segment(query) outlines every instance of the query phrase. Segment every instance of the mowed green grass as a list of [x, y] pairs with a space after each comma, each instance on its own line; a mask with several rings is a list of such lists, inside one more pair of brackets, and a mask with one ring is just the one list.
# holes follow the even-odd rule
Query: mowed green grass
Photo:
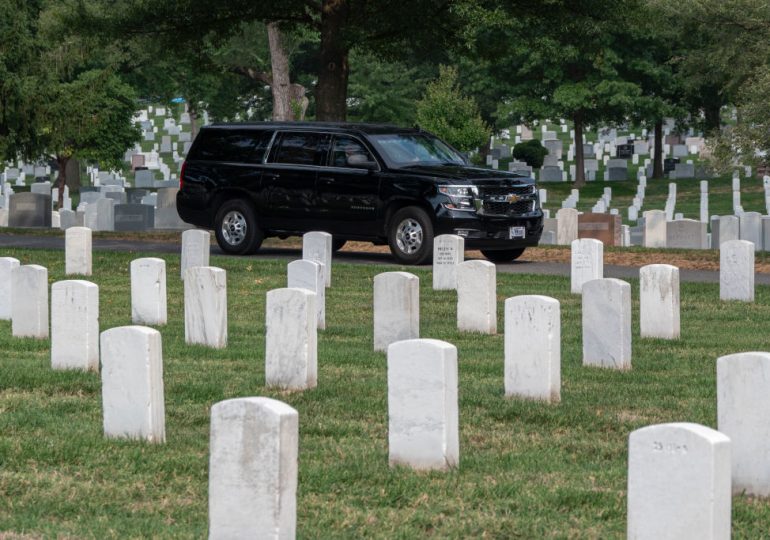
[[[433, 291], [427, 269], [402, 268], [421, 277], [421, 336], [445, 340], [457, 346], [459, 355], [460, 468], [447, 473], [420, 473], [388, 466], [386, 356], [372, 351], [372, 279], [378, 273], [399, 267], [334, 264], [332, 288], [327, 291], [327, 330], [318, 333], [318, 388], [296, 394], [264, 387], [264, 308], [266, 291], [284, 286], [286, 261], [212, 257], [212, 264], [228, 270], [229, 344], [223, 351], [185, 345], [179, 257], [163, 255], [167, 262], [170, 324], [162, 328], [167, 442], [161, 445], [103, 439], [100, 379], [97, 373], [51, 371], [49, 341], [12, 338], [8, 321], [0, 325], [0, 531], [46, 537], [123, 538], [199, 538], [207, 535], [207, 480], [210, 407], [219, 400], [244, 396], [268, 396], [285, 401], [300, 412], [298, 536], [302, 538], [541, 538], [620, 538], [625, 536], [627, 440], [632, 429], [659, 422], [690, 421], [716, 427], [715, 360], [721, 355], [748, 350], [768, 350], [767, 327], [770, 316], [770, 287], [757, 287], [756, 303], [720, 302], [717, 284], [682, 284], [682, 339], [674, 342], [638, 338], [638, 281], [633, 281], [633, 370], [624, 372], [581, 367], [580, 297], [570, 295], [568, 278], [498, 274], [498, 336], [457, 333], [454, 291]], [[562, 310], [562, 402], [552, 405], [503, 397], [503, 300], [518, 294], [544, 294], [560, 299]], [[94, 252], [94, 282], [100, 286], [101, 329], [130, 324], [129, 263], [141, 254]], [[740, 496], [733, 498], [733, 531], [735, 538], [760, 538], [770, 531], [770, 501]], [[62, 251], [4, 250], [3, 255], [48, 267], [50, 282], [65, 279]]]

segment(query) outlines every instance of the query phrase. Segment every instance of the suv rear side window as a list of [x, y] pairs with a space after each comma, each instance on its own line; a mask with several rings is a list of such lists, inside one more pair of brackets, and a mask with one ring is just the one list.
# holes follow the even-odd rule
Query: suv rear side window
[[272, 136], [272, 131], [267, 131], [220, 129], [206, 129], [201, 131], [197, 138], [189, 159], [200, 160], [251, 163], [261, 163]]
[[320, 143], [323, 137], [320, 133], [291, 132], [282, 134], [272, 161], [276, 163], [280, 163], [302, 165], [318, 165], [320, 161]]

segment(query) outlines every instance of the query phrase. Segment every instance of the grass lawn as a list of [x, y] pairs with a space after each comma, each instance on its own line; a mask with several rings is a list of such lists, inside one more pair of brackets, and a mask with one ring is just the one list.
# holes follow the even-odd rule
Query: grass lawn
[[[432, 291], [429, 271], [404, 267], [418, 275], [421, 283], [421, 336], [449, 341], [459, 348], [460, 468], [450, 473], [417, 473], [387, 465], [386, 355], [372, 352], [372, 277], [398, 267], [335, 264], [327, 301], [327, 330], [318, 333], [319, 386], [305, 393], [288, 393], [264, 388], [264, 307], [266, 291], [285, 285], [285, 261], [212, 257], [212, 264], [228, 270], [229, 344], [225, 351], [185, 345], [179, 256], [159, 255], [167, 260], [169, 324], [162, 328], [167, 442], [164, 446], [103, 439], [98, 374], [51, 371], [48, 341], [10, 338], [10, 322], [0, 322], [0, 518], [0, 537], [183, 538], [206, 537], [209, 412], [212, 403], [228, 398], [260, 395], [281, 399], [300, 411], [298, 534], [301, 538], [540, 537], [620, 538], [625, 536], [627, 439], [631, 430], [654, 423], [683, 420], [716, 426], [715, 363], [717, 356], [741, 351], [768, 350], [765, 326], [770, 319], [770, 288], [758, 286], [755, 304], [720, 302], [717, 284], [682, 285], [682, 339], [675, 342], [638, 338], [638, 281], [633, 281], [634, 316], [633, 370], [625, 373], [581, 367], [580, 298], [569, 294], [568, 278], [498, 274], [498, 329], [503, 329], [503, 299], [520, 294], [545, 294], [562, 301], [562, 403], [553, 405], [503, 398], [503, 337], [456, 333], [454, 291]], [[142, 254], [95, 252], [93, 281], [101, 287], [101, 329], [130, 324], [129, 262]], [[736, 538], [760, 538], [770, 531], [770, 501], [739, 496], [733, 499], [733, 533]], [[50, 282], [64, 279], [63, 252], [6, 249], [3, 254], [48, 267]]]

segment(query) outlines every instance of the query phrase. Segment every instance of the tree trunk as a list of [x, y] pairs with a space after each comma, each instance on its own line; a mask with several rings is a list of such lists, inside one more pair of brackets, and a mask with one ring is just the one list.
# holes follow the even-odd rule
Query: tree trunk
[[663, 142], [663, 123], [661, 119], [655, 122], [654, 131], [654, 139], [655, 145], [654, 145], [653, 168], [653, 179], [663, 179], [663, 160], [662, 156]]
[[704, 112], [705, 118], [705, 131], [710, 134], [718, 132], [721, 127], [721, 103], [716, 102], [706, 103]]
[[347, 110], [347, 91], [349, 71], [348, 60], [349, 49], [341, 41], [341, 33], [347, 14], [348, 7], [347, 0], [323, 0], [321, 19], [320, 61], [316, 94], [316, 118], [321, 121], [345, 121]]
[[271, 22], [266, 25], [267, 29], [271, 63], [272, 82], [271, 86], [271, 90], [273, 98], [273, 110], [272, 119], [275, 121], [290, 121], [294, 119], [293, 115], [291, 99], [291, 85], [289, 71], [289, 59], [284, 46], [282, 35], [277, 22]]
[[579, 189], [586, 185], [585, 174], [583, 144], [583, 130], [582, 117], [580, 114], [576, 114], [574, 118], [575, 144], [575, 155], [576, 177], [573, 185], [575, 189]]
[[67, 174], [66, 172], [68, 163], [71, 158], [59, 155], [58, 155], [56, 157], [59, 174], [55, 186], [58, 190], [57, 210], [61, 210], [63, 206], [64, 188], [66, 185]]

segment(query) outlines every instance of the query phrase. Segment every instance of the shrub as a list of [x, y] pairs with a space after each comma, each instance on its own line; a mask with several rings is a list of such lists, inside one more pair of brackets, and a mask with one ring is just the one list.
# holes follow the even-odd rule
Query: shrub
[[542, 167], [545, 157], [548, 153], [547, 149], [543, 147], [540, 141], [536, 139], [522, 142], [515, 145], [512, 152], [512, 155], [515, 159], [526, 162], [530, 167], [538, 169]]

